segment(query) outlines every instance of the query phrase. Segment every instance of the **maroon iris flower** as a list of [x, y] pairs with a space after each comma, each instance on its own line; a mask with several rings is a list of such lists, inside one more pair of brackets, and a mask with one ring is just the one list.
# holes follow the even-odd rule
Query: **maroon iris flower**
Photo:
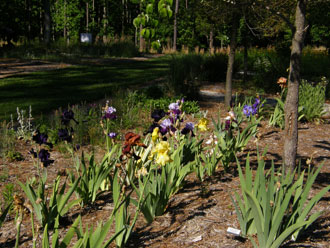
[[141, 142], [141, 138], [140, 135], [131, 132], [127, 132], [125, 136], [125, 141], [123, 145], [122, 154], [120, 157], [121, 160], [124, 156], [130, 157], [133, 156], [137, 161], [140, 157], [135, 154], [132, 148], [135, 146], [139, 146], [144, 148], [148, 147], [146, 145]]

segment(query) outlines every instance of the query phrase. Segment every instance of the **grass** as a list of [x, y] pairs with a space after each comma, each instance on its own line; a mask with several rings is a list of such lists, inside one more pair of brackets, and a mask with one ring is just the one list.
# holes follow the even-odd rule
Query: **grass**
[[152, 80], [166, 75], [168, 66], [167, 58], [165, 57], [146, 61], [124, 60], [110, 60], [105, 64], [98, 65], [90, 64], [72, 66], [67, 68], [50, 71], [36, 72], [28, 74], [23, 74], [1, 79], [0, 84], [0, 120], [10, 119], [10, 114], [16, 114], [16, 107], [23, 109], [27, 109], [31, 104], [34, 115], [47, 114], [51, 110], [77, 103], [84, 101], [89, 102], [108, 97], [116, 93], [118, 89], [123, 88], [140, 85]]

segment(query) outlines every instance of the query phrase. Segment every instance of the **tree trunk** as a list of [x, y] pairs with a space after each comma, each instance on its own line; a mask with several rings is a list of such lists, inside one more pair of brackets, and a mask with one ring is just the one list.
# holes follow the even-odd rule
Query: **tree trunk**
[[[142, 52], [144, 51], [144, 39], [142, 35], [142, 32], [143, 28], [142, 24], [140, 24], [139, 29], [139, 51]], [[140, 13], [142, 10], [142, 2], [140, 2]]]
[[66, 15], [67, 17], [66, 12], [66, 0], [65, 0], [63, 4], [64, 5], [64, 9], [63, 14], [64, 12], [64, 19], [63, 17], [64, 21], [63, 30], [63, 35], [65, 41], [67, 38], [67, 31], [66, 26], [67, 28], [67, 23], [66, 18], [67, 20]]
[[247, 40], [245, 37], [244, 42], [244, 54], [243, 58], [244, 70], [243, 79], [243, 83], [246, 83], [247, 79], [248, 63], [248, 47]]
[[173, 39], [173, 51], [176, 51], [177, 49], [177, 17], [179, 6], [179, 0], [176, 0], [175, 3], [174, 21], [174, 25], [173, 30], [174, 30]]
[[104, 28], [103, 33], [103, 43], [105, 44], [107, 41], [107, 37], [106, 35], [108, 22], [107, 19], [107, 2], [106, 0], [104, 1], [103, 14], [103, 30]]
[[86, 2], [86, 32], [89, 32], [89, 4], [90, 3]]
[[51, 29], [51, 21], [50, 4], [50, 0], [44, 0], [44, 42], [48, 45], [50, 41]]
[[214, 38], [213, 29], [211, 29], [209, 36], [209, 50], [210, 54], [213, 54], [214, 52], [214, 46], [213, 48]]
[[142, 52], [144, 51], [144, 39], [142, 35], [142, 28], [143, 30], [142, 24], [140, 24], [139, 35], [139, 51]]
[[233, 17], [233, 22], [232, 26], [230, 43], [229, 50], [228, 61], [226, 77], [226, 81], [225, 104], [226, 107], [230, 107], [231, 103], [232, 95], [232, 81], [234, 65], [236, 47], [237, 43], [237, 33], [239, 21], [239, 16], [235, 13]]
[[285, 105], [285, 110], [284, 153], [283, 159], [285, 171], [292, 170], [296, 167], [296, 160], [298, 140], [298, 111], [299, 95], [300, 73], [300, 65], [301, 57], [303, 46], [306, 30], [305, 24], [306, 20], [305, 11], [306, 7], [305, 0], [298, 0], [296, 9], [295, 20], [295, 30], [294, 35], [292, 41], [292, 45], [290, 61], [290, 68], [288, 84], [288, 90]]
[[121, 36], [124, 37], [125, 33], [125, 27], [126, 11], [125, 4], [125, 0], [122, 0], [122, 12], [121, 27], [122, 25], [121, 30]]

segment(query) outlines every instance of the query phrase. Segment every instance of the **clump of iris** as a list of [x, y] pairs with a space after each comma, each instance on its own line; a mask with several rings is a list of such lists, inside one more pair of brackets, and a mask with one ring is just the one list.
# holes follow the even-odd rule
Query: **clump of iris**
[[109, 101], [106, 101], [106, 104], [104, 108], [103, 109], [103, 114], [102, 119], [100, 123], [104, 133], [106, 137], [106, 143], [107, 151], [110, 151], [111, 147], [111, 142], [113, 145], [113, 139], [116, 137], [111, 137], [115, 134], [111, 134], [111, 136], [110, 135], [110, 130], [113, 124], [112, 121], [116, 120], [117, 119], [116, 108], [109, 106]]
[[258, 98], [256, 98], [254, 103], [251, 107], [251, 105], [244, 105], [243, 110], [243, 112], [246, 117], [250, 117], [256, 115], [258, 113], [261, 103], [260, 99]]
[[[46, 145], [51, 148], [53, 147], [52, 143], [47, 142], [48, 136], [47, 134], [41, 133], [38, 129], [33, 135], [32, 140], [36, 142], [35, 143], [39, 145], [36, 149], [38, 151], [34, 151], [34, 149], [31, 149], [29, 153], [30, 154], [35, 158], [38, 158], [42, 164], [43, 167], [47, 167], [48, 166], [54, 162], [54, 160], [50, 160], [50, 155], [49, 151], [41, 147], [44, 145]], [[37, 169], [39, 174], [40, 174], [39, 167], [39, 163], [37, 163]]]
[[[173, 133], [176, 131], [177, 123], [178, 121], [182, 122], [182, 116], [181, 105], [183, 104], [184, 100], [183, 98], [182, 100], [178, 100], [177, 102], [170, 103], [168, 107], [168, 112], [165, 112], [165, 111], [161, 109], [157, 109], [153, 110], [151, 114], [151, 118], [153, 119], [153, 122], [148, 129], [144, 134], [147, 135], [145, 134], [151, 133], [152, 134], [156, 127], [157, 128], [158, 128], [160, 133], [164, 136], [168, 133]], [[163, 137], [164, 140], [166, 140], [166, 137]], [[163, 118], [166, 117], [165, 119]]]

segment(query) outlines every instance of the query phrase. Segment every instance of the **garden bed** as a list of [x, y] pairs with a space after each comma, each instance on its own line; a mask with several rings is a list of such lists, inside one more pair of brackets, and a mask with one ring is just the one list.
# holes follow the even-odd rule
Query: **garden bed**
[[[233, 162], [227, 174], [220, 167], [213, 177], [207, 179], [202, 185], [193, 173], [189, 175], [183, 188], [172, 198], [164, 215], [156, 218], [150, 225], [146, 225], [142, 213], [140, 215], [133, 234], [129, 242], [128, 247], [232, 247], [252, 247], [251, 242], [229, 235], [226, 231], [228, 227], [239, 228], [234, 206], [231, 201], [230, 197], [235, 191], [240, 192], [240, 185], [236, 166]], [[319, 125], [310, 123], [299, 123], [299, 135], [298, 156], [302, 162], [302, 166], [306, 166], [306, 160], [312, 156], [312, 165], [317, 165], [325, 163], [311, 191], [311, 195], [328, 185], [330, 174], [330, 124], [326, 121]], [[268, 166], [273, 159], [276, 166], [280, 166], [282, 162], [283, 144], [283, 133], [280, 129], [268, 127], [267, 122], [263, 121], [259, 130], [258, 140], [254, 139], [250, 141], [246, 149], [238, 155], [239, 160], [243, 165], [249, 153], [253, 165], [256, 166], [256, 144], [260, 152], [267, 147], [268, 151], [266, 158]], [[329, 191], [316, 206], [314, 210], [324, 210], [323, 214], [301, 237], [296, 243], [287, 243], [285, 247], [329, 247], [330, 233], [330, 209], [329, 205], [330, 193]], [[36, 170], [30, 157], [27, 153], [33, 146], [29, 143], [19, 141], [16, 145], [16, 150], [22, 153], [25, 160], [20, 162], [1, 161], [1, 170], [3, 175], [0, 188], [3, 193], [6, 184], [11, 183], [16, 185], [14, 189], [18, 190], [17, 180], [24, 181], [28, 178], [36, 175]], [[93, 208], [80, 209], [76, 207], [66, 219], [67, 226], [62, 226], [59, 234], [64, 234], [78, 214], [82, 215], [83, 223], [96, 226], [98, 222], [107, 220], [113, 208], [110, 194], [104, 194], [96, 203]], [[51, 158], [56, 161], [47, 168], [49, 182], [53, 181], [58, 173], [66, 169], [74, 169], [70, 155], [66, 154], [55, 148], [52, 152]], [[12, 214], [1, 228], [0, 247], [14, 247], [16, 230]], [[21, 230], [20, 247], [31, 247], [32, 239], [29, 217], [26, 213]], [[216, 118], [219, 111], [224, 115], [224, 104], [216, 102], [209, 101], [200, 103], [203, 111], [208, 110], [208, 117]], [[104, 156], [104, 150], [87, 146], [82, 149], [89, 153], [94, 149], [98, 161]]]

